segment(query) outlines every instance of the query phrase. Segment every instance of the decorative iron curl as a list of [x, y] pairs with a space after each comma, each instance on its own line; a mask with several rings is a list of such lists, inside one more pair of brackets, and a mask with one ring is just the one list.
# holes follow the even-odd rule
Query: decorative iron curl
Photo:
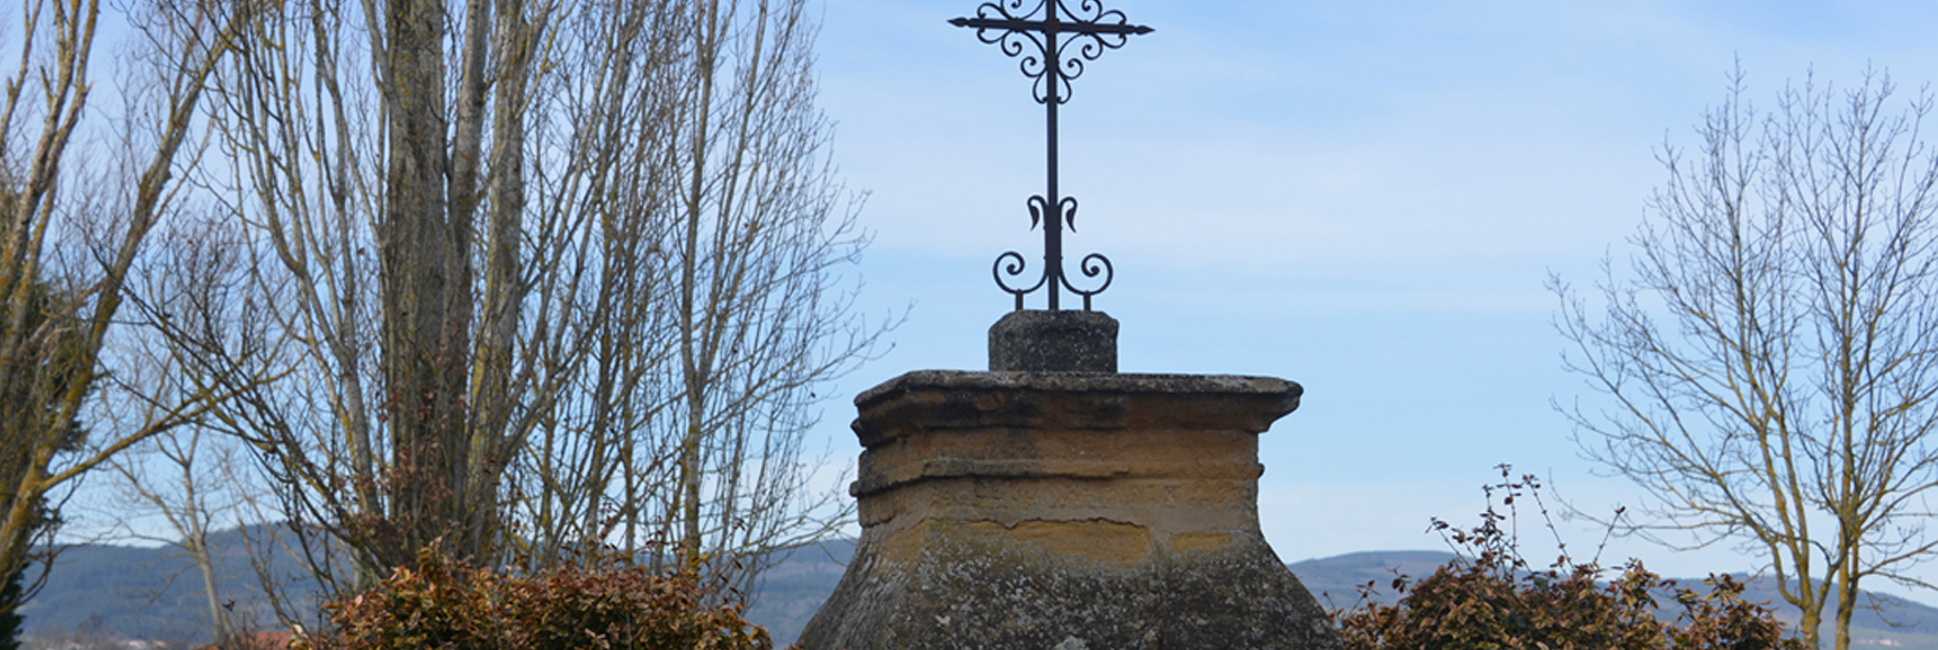
[[[1129, 25], [1127, 17], [1121, 10], [1104, 10], [1099, 0], [1083, 0], [1078, 4], [1079, 11], [1071, 11], [1063, 0], [1053, 0], [1061, 13], [1068, 17], [1067, 22], [1076, 24], [1076, 29], [1058, 32], [1062, 34], [1074, 34], [1071, 38], [1058, 40], [1052, 44], [1055, 51], [1044, 54], [1055, 66], [1058, 103], [1067, 103], [1073, 93], [1072, 81], [1082, 76], [1086, 69], [1086, 61], [1095, 61], [1107, 50], [1124, 47], [1133, 30], [1149, 28], [1135, 28]], [[1047, 85], [1050, 81], [1041, 76], [1035, 76], [1037, 81], [1033, 90], [1037, 103], [1048, 102]], [[1093, 28], [1100, 25], [1123, 28], [1123, 31], [1091, 31], [1084, 28]]]
[[1033, 195], [1028, 200], [1028, 206], [1031, 216], [1031, 230], [1035, 230], [1045, 215], [1049, 213], [1048, 201], [1041, 195]]
[[1101, 284], [1093, 289], [1085, 290], [1071, 284], [1068, 274], [1058, 273], [1060, 282], [1065, 289], [1082, 297], [1085, 312], [1092, 310], [1091, 297], [1107, 289], [1114, 279], [1114, 268], [1108, 258], [1098, 253], [1092, 253], [1083, 257], [1078, 267], [1086, 278], [1102, 277]]
[[[1046, 52], [1045, 44], [1031, 32], [1005, 28], [1000, 30], [994, 27], [978, 27], [976, 34], [982, 43], [998, 45], [1005, 55], [1013, 57], [1023, 55], [1027, 51]], [[1015, 21], [1026, 20], [1031, 16], [1043, 10], [1043, 0], [1039, 0], [1035, 8], [1018, 15], [1012, 10], [1020, 10], [1024, 0], [1009, 0], [1001, 3], [985, 2], [977, 9], [977, 19], [985, 21]], [[1022, 71], [1026, 76], [1035, 77], [1042, 75], [1043, 59], [1036, 55], [1025, 55], [1022, 65]], [[967, 19], [957, 19], [951, 22], [964, 27], [968, 24]]]
[[[1119, 10], [1103, 10], [1101, 0], [1082, 0], [1078, 5], [1078, 11], [1072, 11], [1064, 0], [1056, 0], [1060, 12], [1075, 22], [1124, 25], [1127, 21], [1123, 13]], [[1116, 19], [1114, 23], [1104, 23], [1112, 18]]]
[[[1106, 50], [1119, 48], [1126, 44], [1129, 35], [1150, 32], [1149, 27], [1129, 25], [1126, 14], [1119, 10], [1105, 10], [1100, 0], [1079, 0], [1074, 11], [1066, 0], [1039, 0], [1027, 11], [1022, 11], [1027, 0], [1002, 0], [981, 3], [974, 19], [960, 18], [952, 20], [952, 24], [976, 28], [978, 39], [985, 43], [998, 45], [1006, 56], [1020, 57], [1019, 70], [1033, 80], [1032, 93], [1037, 103], [1048, 103], [1054, 94], [1058, 104], [1067, 103], [1073, 91], [1072, 81], [1084, 74], [1086, 61], [1097, 60]], [[1059, 14], [1053, 32], [1046, 23], [1052, 12]]]
[[[1027, 11], [1020, 11], [1028, 0], [1002, 0], [994, 2], [984, 2], [978, 7], [977, 14], [979, 18], [999, 18], [1007, 20], [1020, 20], [1032, 17], [1043, 11], [1047, 0], [1037, 0], [1032, 8]], [[990, 16], [991, 10], [997, 13]]]
[[[1032, 195], [1028, 201], [1028, 208], [1031, 215], [1031, 230], [1035, 230], [1040, 224], [1042, 219], [1050, 212], [1047, 200], [1041, 195]], [[1076, 212], [1079, 204], [1076, 198], [1072, 196], [1065, 196], [1059, 203], [1059, 212], [1064, 222], [1072, 232], [1076, 231], [1074, 224]]]
[[1019, 70], [1027, 77], [1041, 79], [1046, 73], [1045, 42], [1032, 32], [1009, 30], [990, 36], [990, 28], [982, 28], [977, 31], [978, 39], [987, 44], [997, 45], [1006, 56], [1019, 57]]
[[[1043, 287], [1050, 275], [1046, 272], [1040, 276], [1035, 283], [1025, 288], [1015, 288], [1005, 281], [1004, 276], [1017, 277], [1023, 276], [1027, 269], [1027, 260], [1017, 251], [1008, 251], [998, 256], [992, 268], [992, 275], [999, 287], [1004, 291], [1013, 295], [1015, 299], [1015, 309], [1019, 311], [1023, 310], [1024, 296]], [[1088, 306], [1088, 296], [1085, 295], [1086, 307]]]

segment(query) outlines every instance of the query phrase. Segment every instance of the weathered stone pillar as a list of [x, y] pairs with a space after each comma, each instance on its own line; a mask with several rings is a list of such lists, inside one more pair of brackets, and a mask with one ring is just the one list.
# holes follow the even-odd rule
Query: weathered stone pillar
[[858, 498], [863, 535], [845, 577], [799, 639], [808, 650], [992, 649], [1057, 650], [1336, 648], [1339, 640], [1320, 606], [1264, 542], [1257, 518], [1257, 435], [1297, 406], [1303, 389], [1295, 383], [1266, 377], [1116, 374], [1107, 372], [911, 372], [860, 394], [854, 429], [865, 449], [852, 493]]

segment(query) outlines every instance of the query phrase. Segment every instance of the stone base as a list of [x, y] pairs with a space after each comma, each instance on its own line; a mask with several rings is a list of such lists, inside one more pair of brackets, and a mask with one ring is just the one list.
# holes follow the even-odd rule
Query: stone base
[[988, 334], [989, 370], [994, 371], [1051, 372], [1117, 372], [1117, 346], [1118, 322], [1103, 312], [1020, 310], [1007, 314], [991, 327]]
[[1262, 377], [926, 371], [904, 375], [857, 397], [856, 433], [865, 447], [856, 484], [863, 535], [841, 584], [803, 632], [799, 643], [809, 650], [989, 649], [1020, 650], [1332, 649], [1340, 640], [1320, 606], [1266, 544], [1258, 528], [1256, 435], [1296, 407], [1302, 390], [1296, 383]]
[[842, 582], [800, 638], [809, 650], [986, 649], [1312, 649], [1340, 647], [1337, 634], [1320, 605], [1263, 541], [1257, 537], [1187, 536], [1164, 548], [1135, 526], [1107, 522], [1029, 523], [1008, 529], [988, 521], [928, 523], [913, 539], [895, 541], [920, 547], [913, 557], [898, 557], [910, 550], [884, 540], [863, 540]]

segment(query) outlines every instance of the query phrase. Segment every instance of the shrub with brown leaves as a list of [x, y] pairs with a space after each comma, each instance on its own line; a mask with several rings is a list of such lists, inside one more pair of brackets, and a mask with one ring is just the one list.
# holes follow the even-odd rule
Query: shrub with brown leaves
[[743, 620], [739, 603], [708, 604], [707, 587], [693, 577], [657, 574], [645, 568], [602, 565], [585, 568], [569, 566], [527, 575], [508, 575], [444, 558], [434, 547], [420, 553], [418, 570], [399, 569], [373, 588], [330, 604], [327, 608], [335, 633], [296, 640], [291, 647], [309, 650], [582, 650], [768, 650], [773, 646], [765, 630]]
[[[1503, 466], [1503, 483], [1488, 487], [1490, 505], [1476, 528], [1461, 531], [1436, 520], [1435, 525], [1461, 553], [1458, 558], [1417, 582], [1400, 575], [1390, 585], [1401, 597], [1391, 605], [1366, 602], [1335, 614], [1347, 650], [1438, 650], [1448, 648], [1484, 650], [1804, 650], [1804, 642], [1785, 633], [1784, 625], [1764, 606], [1740, 598], [1745, 586], [1728, 575], [1711, 575], [1706, 594], [1683, 588], [1646, 570], [1639, 561], [1630, 560], [1618, 578], [1604, 585], [1596, 581], [1605, 572], [1596, 562], [1576, 563], [1564, 555], [1545, 570], [1532, 570], [1520, 555], [1514, 535], [1500, 526], [1509, 516], [1498, 514], [1491, 502], [1496, 490], [1505, 490], [1504, 505], [1513, 507], [1515, 498], [1540, 489], [1534, 477], [1525, 475], [1520, 482], [1507, 481]], [[1672, 622], [1659, 619], [1655, 593], [1671, 594], [1681, 610]], [[1370, 594], [1371, 583], [1361, 588]]]

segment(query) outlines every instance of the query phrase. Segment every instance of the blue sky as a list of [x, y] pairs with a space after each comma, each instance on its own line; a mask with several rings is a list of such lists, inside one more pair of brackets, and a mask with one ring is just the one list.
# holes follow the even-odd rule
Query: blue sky
[[[1649, 190], [1666, 178], [1655, 156], [1665, 142], [1688, 146], [1704, 108], [1724, 100], [1727, 74], [1740, 60], [1752, 102], [1772, 106], [1775, 91], [1808, 75], [1843, 86], [1858, 83], [1867, 67], [1889, 72], [1905, 97], [1938, 76], [1938, 5], [1918, 2], [1330, 2], [1113, 0], [1106, 5], [1157, 29], [1091, 64], [1062, 113], [1062, 188], [1083, 201], [1078, 232], [1066, 238], [1067, 255], [1102, 252], [1115, 261], [1118, 278], [1096, 305], [1120, 320], [1123, 371], [1257, 374], [1291, 378], [1307, 387], [1305, 404], [1262, 437], [1261, 520], [1276, 551], [1288, 562], [1362, 550], [1443, 547], [1426, 529], [1430, 516], [1471, 524], [1496, 463], [1548, 476], [1561, 494], [1593, 513], [1638, 501], [1636, 490], [1578, 458], [1568, 423], [1548, 406], [1587, 392], [1559, 367], [1564, 343], [1550, 325], [1556, 301], [1542, 286], [1550, 271], [1582, 284], [1593, 280], [1604, 254], [1623, 264]], [[1010, 308], [1009, 298], [990, 283], [990, 263], [1003, 250], [1040, 251], [1023, 200], [1042, 189], [1042, 116], [1014, 62], [945, 19], [974, 13], [975, 0], [826, 0], [820, 44], [821, 105], [838, 124], [833, 153], [850, 187], [872, 193], [860, 220], [876, 237], [858, 271], [866, 283], [860, 304], [874, 314], [914, 304], [891, 352], [843, 380], [819, 430], [837, 460], [860, 452], [845, 426], [854, 413], [844, 398], [910, 369], [984, 369], [986, 328]], [[1661, 573], [1690, 576], [1753, 565], [1729, 547], [1677, 554], [1639, 542], [1615, 543], [1608, 554], [1640, 557]], [[1562, 522], [1574, 547], [1591, 549], [1600, 536], [1589, 524]]]

